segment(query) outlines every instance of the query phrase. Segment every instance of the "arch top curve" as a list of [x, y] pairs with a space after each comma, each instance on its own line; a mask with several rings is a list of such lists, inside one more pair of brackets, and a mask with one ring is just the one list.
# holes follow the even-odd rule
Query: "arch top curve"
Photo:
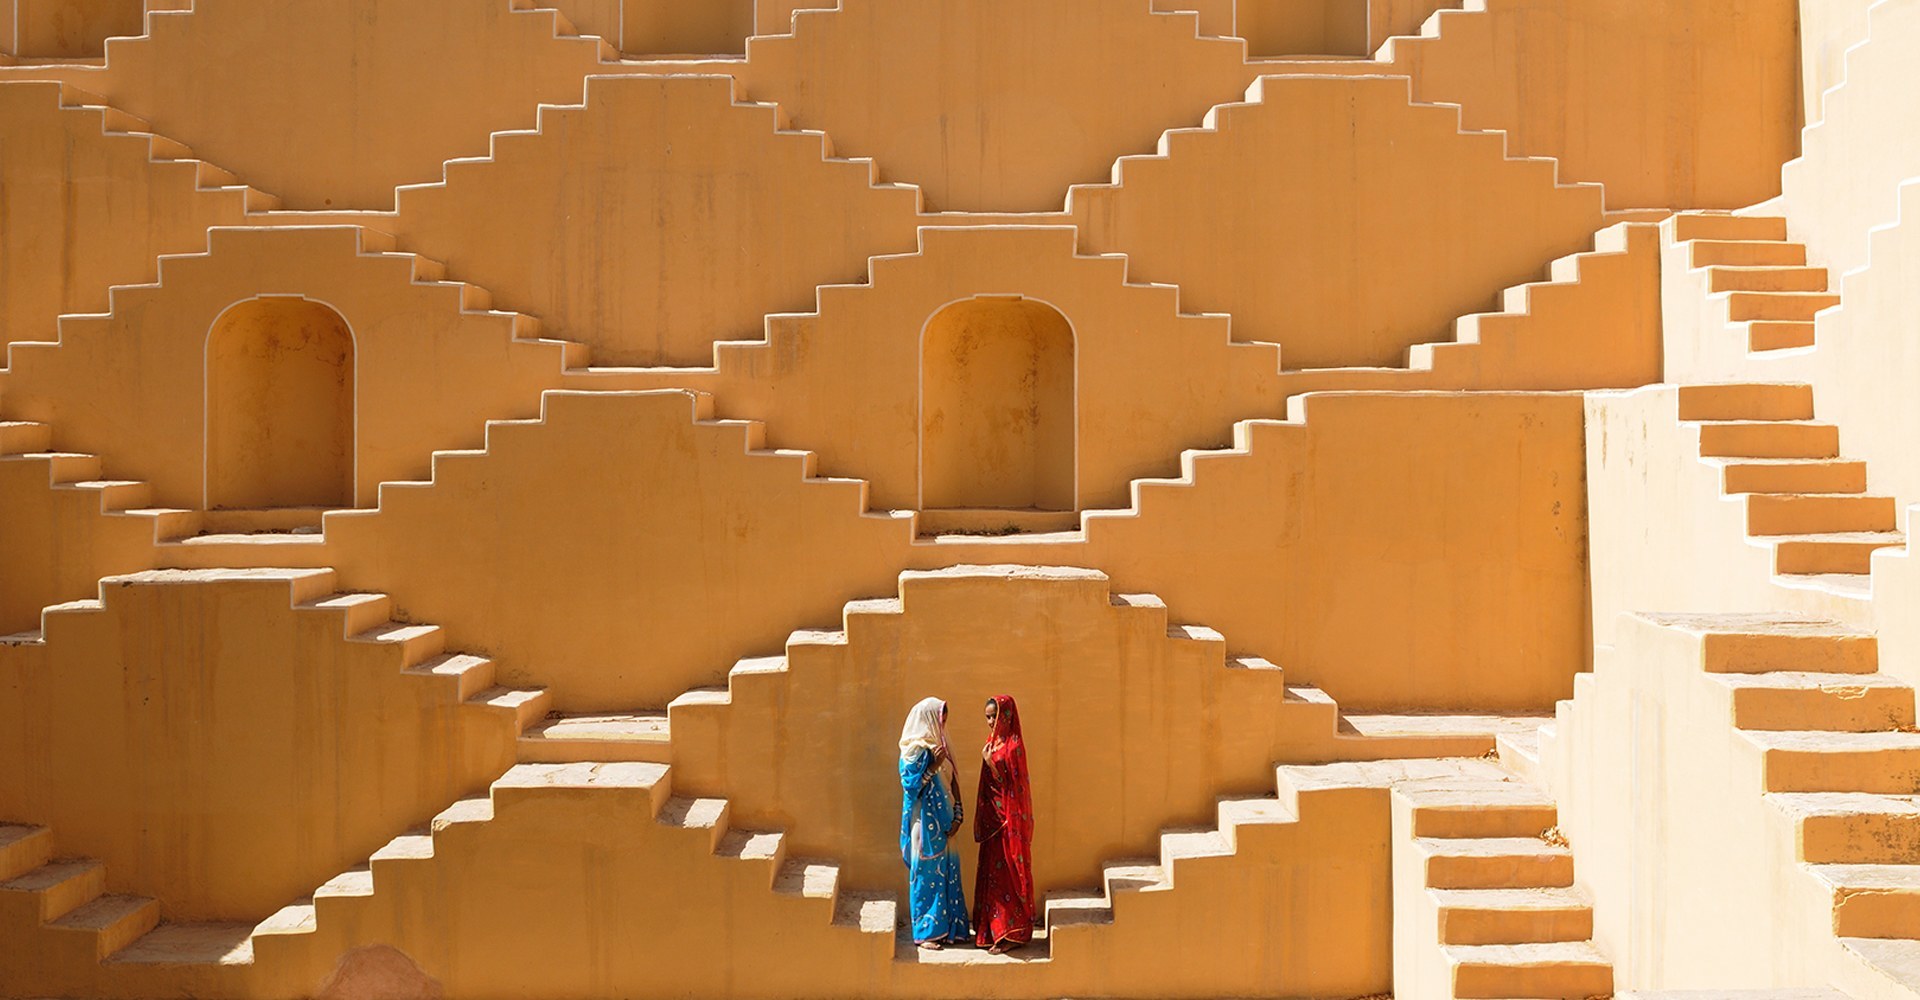
[[355, 342], [346, 317], [329, 304], [297, 295], [260, 295], [230, 304], [210, 325], [206, 343], [206, 442], [205, 503], [206, 509], [336, 508], [353, 507], [355, 414]]
[[934, 312], [922, 327], [920, 389], [921, 507], [931, 509], [977, 508], [1015, 510], [1070, 511], [1077, 509], [1077, 429], [1075, 331], [1064, 313], [1045, 301], [1021, 295], [982, 295], [952, 301]]

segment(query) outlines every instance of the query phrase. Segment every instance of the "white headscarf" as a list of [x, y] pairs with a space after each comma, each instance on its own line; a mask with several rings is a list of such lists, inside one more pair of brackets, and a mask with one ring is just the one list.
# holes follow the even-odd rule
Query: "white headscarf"
[[928, 751], [948, 746], [943, 719], [946, 709], [946, 703], [938, 698], [928, 697], [916, 704], [908, 713], [900, 740], [900, 751], [902, 760], [908, 759], [923, 749]]

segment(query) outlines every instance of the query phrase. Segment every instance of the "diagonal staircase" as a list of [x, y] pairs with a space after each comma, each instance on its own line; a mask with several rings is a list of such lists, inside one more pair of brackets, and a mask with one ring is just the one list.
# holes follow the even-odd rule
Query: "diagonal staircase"
[[1817, 585], [1854, 595], [1869, 593], [1872, 553], [1904, 544], [1905, 537], [1898, 527], [1895, 497], [1869, 495], [1865, 464], [1841, 457], [1838, 427], [1815, 421], [1811, 386], [1794, 384], [1752, 383], [1684, 386], [1679, 389], [1680, 420], [1697, 436], [1699, 458], [1720, 471], [1724, 496], [1744, 502], [1749, 542], [1774, 550], [1774, 574], [1784, 582]]
[[1819, 311], [1839, 305], [1841, 296], [1831, 289], [1826, 268], [1807, 266], [1807, 247], [1788, 239], [1785, 218], [1688, 211], [1674, 216], [1669, 222], [1671, 238], [1685, 256], [1685, 263], [1703, 285], [1712, 307], [1722, 312], [1729, 326], [1745, 331], [1747, 352], [1757, 353], [1813, 347], [1814, 343], [1814, 318]]
[[1585, 998], [1613, 995], [1613, 965], [1594, 947], [1592, 901], [1575, 885], [1573, 856], [1564, 841], [1553, 837], [1558, 812], [1551, 798], [1528, 784], [1484, 778], [1405, 783], [1395, 791], [1396, 948], [1396, 989], [1403, 995], [1425, 995], [1437, 989], [1454, 998]]

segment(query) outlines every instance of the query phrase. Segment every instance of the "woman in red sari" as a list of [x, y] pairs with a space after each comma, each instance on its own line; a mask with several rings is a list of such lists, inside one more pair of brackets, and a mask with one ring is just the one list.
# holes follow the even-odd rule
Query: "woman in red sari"
[[980, 844], [975, 893], [974, 921], [977, 945], [997, 954], [1030, 943], [1034, 925], [1034, 885], [1031, 866], [1033, 820], [1027, 763], [1017, 708], [1011, 696], [999, 695], [986, 702], [985, 715], [991, 734], [981, 753], [983, 760], [974, 821], [974, 836]]

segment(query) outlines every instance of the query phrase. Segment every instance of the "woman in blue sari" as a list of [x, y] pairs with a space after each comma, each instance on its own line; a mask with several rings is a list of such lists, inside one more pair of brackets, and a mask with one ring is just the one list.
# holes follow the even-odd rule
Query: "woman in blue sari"
[[899, 774], [903, 791], [901, 823], [901, 852], [909, 874], [909, 905], [912, 938], [922, 949], [935, 950], [970, 939], [971, 934], [962, 886], [959, 857], [949, 845], [949, 836], [960, 828], [961, 819], [956, 776], [951, 779], [953, 790], [941, 778], [941, 770], [954, 771], [944, 726], [947, 710], [944, 701], [927, 697], [909, 712], [900, 741]]

